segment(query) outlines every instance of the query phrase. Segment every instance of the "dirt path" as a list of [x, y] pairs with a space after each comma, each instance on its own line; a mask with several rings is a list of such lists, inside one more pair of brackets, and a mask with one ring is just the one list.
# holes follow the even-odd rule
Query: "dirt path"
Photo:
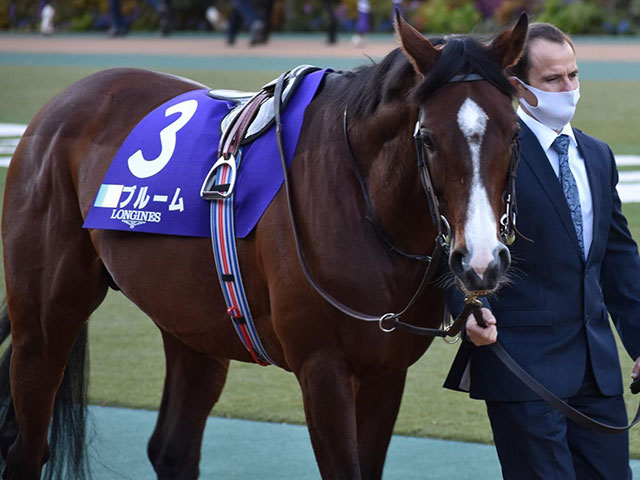
[[[133, 35], [123, 38], [109, 39], [99, 34], [81, 35], [55, 35], [51, 37], [45, 37], [38, 35], [18, 35], [6, 34], [0, 36], [0, 52], [28, 53], [105, 54], [132, 54], [161, 55], [252, 57], [324, 57], [341, 58], [362, 57], [366, 55], [380, 58], [398, 45], [392, 37], [377, 37], [359, 47], [354, 46], [348, 39], [344, 39], [336, 45], [330, 47], [324, 43], [324, 37], [317, 35], [276, 36], [265, 46], [249, 47], [245, 38], [240, 38], [235, 46], [229, 47], [220, 35], [176, 36], [165, 38], [142, 35]], [[631, 39], [627, 42], [618, 40], [606, 42], [576, 41], [576, 53], [580, 60], [604, 60], [628, 62], [640, 62], [640, 42]]]

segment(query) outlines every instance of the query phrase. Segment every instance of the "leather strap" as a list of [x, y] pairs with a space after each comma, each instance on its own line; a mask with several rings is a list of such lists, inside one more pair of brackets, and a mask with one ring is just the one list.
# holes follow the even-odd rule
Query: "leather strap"
[[371, 315], [359, 312], [345, 305], [333, 297], [315, 282], [309, 270], [302, 247], [298, 232], [297, 222], [294, 215], [292, 196], [289, 179], [289, 173], [286, 163], [282, 139], [281, 106], [281, 98], [285, 73], [276, 82], [274, 96], [274, 108], [276, 127], [276, 139], [279, 152], [284, 179], [285, 195], [287, 203], [290, 222], [297, 254], [301, 268], [308, 282], [322, 298], [339, 311], [355, 319], [371, 322], [378, 322], [383, 331], [390, 331], [394, 329], [394, 324], [389, 328], [384, 327], [383, 322], [394, 322], [409, 310], [422, 294], [424, 290], [439, 268], [441, 255], [444, 248], [441, 237], [437, 237], [434, 251], [425, 270], [422, 280], [417, 290], [404, 308], [398, 313], [389, 313], [382, 315]]
[[[517, 363], [498, 341], [488, 346], [502, 363], [519, 379], [535, 393], [548, 403], [577, 424], [585, 428], [602, 433], [611, 434], [623, 432], [630, 429], [640, 421], [640, 404], [632, 422], [625, 426], [613, 426], [602, 423], [587, 416], [573, 407], [550, 391], [536, 380]], [[469, 315], [473, 314], [479, 325], [485, 327], [486, 325], [482, 319], [479, 305], [475, 303], [466, 303], [465, 308], [450, 327], [445, 330], [422, 328], [396, 321], [395, 327], [406, 332], [419, 335], [440, 337], [453, 336], [459, 332]]]
[[[413, 325], [398, 321], [395, 321], [394, 326], [398, 329], [410, 333], [418, 335], [439, 337], [444, 338], [448, 336], [453, 337], [457, 335], [461, 330], [467, 318], [470, 314], [478, 312], [477, 306], [471, 303], [466, 303], [463, 310], [449, 327], [445, 329], [438, 329], [418, 327]], [[478, 317], [476, 317], [476, 321], [478, 321]]]
[[390, 237], [386, 232], [384, 228], [380, 223], [376, 216], [364, 178], [363, 178], [352, 150], [348, 133], [347, 109], [346, 106], [343, 115], [343, 134], [346, 146], [349, 156], [350, 164], [358, 182], [360, 187], [367, 211], [367, 218], [373, 227], [375, 232], [381, 240], [384, 243], [393, 251], [404, 257], [424, 262], [430, 262], [430, 257], [426, 255], [406, 253], [392, 241]]
[[630, 429], [640, 421], [640, 404], [633, 420], [629, 425], [623, 426], [613, 426], [602, 423], [587, 416], [580, 412], [558, 397], [537, 381], [516, 362], [508, 353], [498, 341], [489, 347], [502, 363], [527, 386], [544, 400], [574, 422], [583, 427], [597, 432], [611, 434], [623, 432]]
[[218, 155], [227, 158], [231, 155], [236, 155], [242, 141], [251, 121], [254, 117], [262, 102], [269, 97], [265, 92], [260, 92], [249, 100], [241, 112], [236, 117], [233, 124], [229, 128], [221, 137]]

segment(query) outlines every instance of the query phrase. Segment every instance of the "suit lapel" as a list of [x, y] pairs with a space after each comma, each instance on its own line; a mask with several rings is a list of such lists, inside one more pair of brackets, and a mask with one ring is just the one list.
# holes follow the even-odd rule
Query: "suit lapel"
[[521, 162], [527, 164], [540, 184], [541, 188], [548, 197], [559, 216], [562, 224], [571, 239], [575, 249], [581, 259], [583, 258], [578, 241], [570, 211], [561, 185], [546, 155], [532, 131], [528, 128], [524, 122], [520, 121], [521, 131], [520, 135], [521, 147]]

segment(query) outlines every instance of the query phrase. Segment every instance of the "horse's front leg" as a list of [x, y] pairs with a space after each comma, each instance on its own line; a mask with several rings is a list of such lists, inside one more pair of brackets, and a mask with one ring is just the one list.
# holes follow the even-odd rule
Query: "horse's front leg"
[[401, 371], [387, 374], [370, 376], [363, 380], [357, 392], [356, 403], [357, 429], [359, 462], [362, 478], [368, 480], [380, 479], [382, 475], [386, 454], [400, 406], [406, 379], [407, 369]]
[[361, 479], [358, 462], [354, 378], [346, 362], [337, 351], [318, 351], [306, 359], [296, 374], [301, 387], [306, 418], [312, 444], [318, 465], [323, 479]]

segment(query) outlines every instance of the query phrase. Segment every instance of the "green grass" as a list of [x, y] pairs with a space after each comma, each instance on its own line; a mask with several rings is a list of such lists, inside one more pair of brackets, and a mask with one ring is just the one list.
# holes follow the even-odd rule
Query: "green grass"
[[[164, 371], [164, 360], [160, 335], [151, 321], [119, 293], [111, 292], [104, 303], [94, 314], [90, 324], [91, 386], [89, 391], [91, 403], [150, 409], [157, 409], [160, 401]], [[484, 442], [491, 442], [490, 430], [482, 402], [472, 401], [465, 395], [444, 390], [441, 386], [457, 348], [436, 340], [425, 356], [409, 370], [406, 390], [395, 432], [402, 434]], [[277, 368], [232, 362], [225, 390], [213, 411], [213, 415], [291, 423], [304, 423], [301, 398], [295, 377]], [[640, 140], [633, 126], [640, 124], [640, 114], [629, 99], [640, 98], [640, 84], [628, 82], [583, 82], [581, 102], [575, 122], [576, 126], [609, 142], [616, 153], [640, 154]], [[49, 98], [73, 82], [96, 70], [78, 68], [26, 67], [0, 67], [0, 122], [27, 122]], [[254, 90], [279, 72], [234, 72], [168, 71], [192, 78], [213, 87]], [[634, 237], [640, 240], [640, 203], [623, 206]], [[632, 455], [640, 458], [640, 429], [631, 432]], [[622, 353], [624, 378], [628, 378], [631, 366], [626, 354]], [[5, 169], [0, 169], [0, 190], [4, 187]], [[635, 407], [637, 399], [628, 398], [628, 405]]]
[[[17, 123], [28, 123], [38, 110], [51, 98], [76, 81], [102, 69], [96, 68], [70, 67], [61, 68], [34, 66], [0, 66], [0, 122]], [[186, 77], [202, 83], [212, 88], [228, 88], [240, 90], [255, 90], [277, 76], [280, 72], [249, 71], [243, 72], [217, 72], [202, 70], [182, 70], [166, 69], [162, 71]]]
[[622, 81], [581, 81], [581, 96], [574, 120], [572, 124], [578, 128], [607, 142], [616, 154], [633, 154], [640, 155], [640, 139], [637, 133], [637, 127], [640, 123], [640, 113], [636, 99], [640, 98], [640, 82]]

